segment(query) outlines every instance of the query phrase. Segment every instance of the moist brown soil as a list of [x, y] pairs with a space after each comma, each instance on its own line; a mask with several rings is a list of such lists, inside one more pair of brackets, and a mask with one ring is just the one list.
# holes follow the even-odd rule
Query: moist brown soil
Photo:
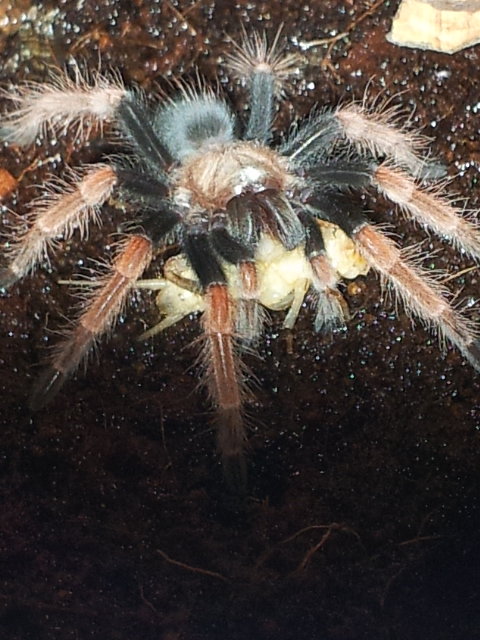
[[[479, 375], [450, 347], [442, 355], [435, 339], [383, 296], [373, 273], [346, 289], [352, 317], [347, 331], [328, 338], [312, 332], [313, 311], [305, 308], [288, 343], [280, 329], [282, 314], [274, 314], [258, 356], [246, 358], [259, 383], [251, 413], [248, 492], [245, 498], [232, 497], [225, 488], [215, 452], [207, 398], [197, 387], [194, 340], [200, 335], [198, 319], [187, 319], [146, 344], [135, 338], [157, 319], [152, 295], [139, 294], [108, 340], [102, 342], [85, 375], [81, 370], [48, 409], [33, 413], [26, 407], [30, 389], [59, 327], [75, 314], [75, 297], [58, 280], [90, 268], [92, 259], [111, 259], [122, 214], [113, 205], [105, 208], [103, 228], [93, 229], [87, 241], [61, 242], [51, 266], [45, 264], [32, 276], [0, 295], [0, 369], [1, 411], [0, 636], [9, 640], [137, 640], [437, 639], [480, 639], [479, 450]], [[385, 39], [398, 2], [381, 2], [362, 20], [366, 3], [348, 1], [231, 2], [224, 0], [38, 2], [15, 0], [0, 3], [2, 83], [45, 79], [48, 66], [68, 63], [73, 55], [89, 68], [117, 68], [127, 83], [172, 95], [174, 78], [194, 78], [196, 66], [208, 83], [219, 86], [240, 113], [245, 109], [245, 92], [219, 64], [227, 47], [226, 33], [238, 42], [242, 27], [275, 32], [281, 22], [289, 47], [348, 31], [347, 37], [306, 50], [303, 76], [295, 80], [276, 120], [281, 131], [316, 105], [334, 106], [342, 100], [381, 95], [415, 113], [414, 122], [433, 138], [432, 148], [455, 178], [449, 188], [479, 207], [479, 47], [451, 55], [392, 46]], [[101, 160], [110, 149], [94, 137], [82, 149], [69, 134], [28, 149], [4, 146], [1, 166], [20, 180], [17, 190], [3, 199], [2, 228], [9, 230], [46, 178], [70, 165]], [[472, 264], [461, 254], [405, 221], [382, 198], [371, 196], [365, 203], [374, 221], [395, 224], [400, 242], [436, 251], [427, 264], [452, 273], [451, 288], [467, 301], [479, 298], [478, 270], [454, 276]]]

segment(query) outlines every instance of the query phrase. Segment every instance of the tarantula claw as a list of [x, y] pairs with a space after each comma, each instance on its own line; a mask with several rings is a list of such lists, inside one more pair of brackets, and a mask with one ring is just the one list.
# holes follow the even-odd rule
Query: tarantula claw
[[37, 411], [43, 409], [52, 401], [62, 388], [67, 378], [64, 373], [51, 367], [47, 367], [37, 379], [32, 390], [28, 405], [32, 411]]

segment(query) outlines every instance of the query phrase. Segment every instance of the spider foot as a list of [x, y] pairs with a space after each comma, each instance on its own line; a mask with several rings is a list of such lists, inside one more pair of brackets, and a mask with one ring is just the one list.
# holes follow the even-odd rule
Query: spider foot
[[338, 290], [326, 290], [320, 294], [318, 298], [314, 323], [315, 332], [322, 332], [329, 333], [344, 328], [350, 315], [346, 301]]
[[20, 278], [13, 270], [7, 267], [0, 269], [0, 288], [7, 288], [13, 285]]
[[28, 405], [32, 411], [37, 411], [42, 409], [48, 405], [55, 397], [61, 389], [66, 381], [67, 375], [62, 371], [61, 371], [51, 366], [46, 368], [37, 380], [34, 386]]
[[464, 348], [461, 351], [470, 364], [476, 369], [476, 371], [480, 372], [480, 339], [477, 339], [472, 342], [466, 344]]
[[222, 456], [222, 466], [224, 479], [228, 489], [234, 495], [242, 496], [246, 494], [247, 488], [247, 470], [244, 454], [239, 454], [234, 456]]

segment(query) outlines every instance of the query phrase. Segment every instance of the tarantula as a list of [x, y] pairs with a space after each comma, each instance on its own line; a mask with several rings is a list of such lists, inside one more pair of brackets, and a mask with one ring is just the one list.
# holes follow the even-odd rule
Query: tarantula
[[162, 277], [143, 285], [161, 289], [159, 304], [165, 319], [147, 334], [152, 335], [194, 311], [201, 312], [203, 376], [215, 408], [218, 446], [225, 468], [241, 470], [246, 438], [244, 408], [247, 391], [240, 355], [262, 336], [265, 307], [273, 310], [288, 309], [283, 327], [292, 328], [308, 291], [313, 292], [316, 308], [314, 324], [316, 332], [344, 325], [349, 311], [338, 286], [342, 277], [355, 277], [373, 267], [403, 301], [407, 310], [437, 330], [441, 337], [452, 342], [475, 369], [480, 370], [480, 350], [475, 327], [449, 303], [445, 289], [364, 215], [350, 193], [374, 187], [416, 221], [455, 244], [476, 259], [480, 258], [480, 234], [477, 225], [436, 189], [421, 186], [439, 171], [423, 154], [424, 139], [395, 124], [392, 109], [374, 110], [356, 103], [314, 112], [306, 121], [298, 125], [276, 145], [272, 144], [276, 103], [288, 78], [298, 67], [297, 55], [281, 53], [276, 40], [269, 49], [265, 37], [254, 35], [235, 48], [227, 59], [230, 70], [248, 86], [250, 98], [247, 121], [237, 136], [238, 120], [224, 101], [207, 89], [180, 85], [179, 95], [149, 109], [141, 93], [127, 89], [118, 77], [97, 74], [88, 81], [77, 71], [73, 78], [61, 73], [45, 83], [19, 86], [10, 97], [15, 107], [3, 118], [2, 137], [17, 145], [28, 145], [51, 130], [65, 134], [75, 124], [75, 136], [87, 137], [93, 124], [109, 122], [125, 146], [124, 155], [115, 154], [109, 163], [88, 166], [69, 184], [48, 190], [45, 198], [33, 204], [32, 224], [12, 245], [9, 265], [0, 271], [0, 286], [6, 288], [35, 269], [59, 236], [69, 237], [77, 228], [83, 236], [91, 222], [98, 223], [101, 209], [114, 193], [135, 210], [135, 226], [129, 228], [115, 260], [86, 303], [75, 328], [67, 334], [34, 388], [30, 407], [37, 409], [50, 402], [99, 337], [111, 328], [129, 295], [160, 248], [176, 243], [181, 247], [178, 255], [166, 263]]

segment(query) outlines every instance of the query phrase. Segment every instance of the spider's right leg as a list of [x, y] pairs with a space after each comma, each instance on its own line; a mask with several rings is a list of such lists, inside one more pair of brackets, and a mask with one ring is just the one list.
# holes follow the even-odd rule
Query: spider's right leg
[[360, 212], [347, 209], [343, 200], [330, 194], [322, 196], [314, 196], [311, 201], [320, 218], [330, 220], [339, 226], [353, 241], [370, 266], [379, 273], [383, 281], [392, 287], [393, 291], [403, 302], [407, 313], [417, 316], [429, 326], [435, 328], [442, 341], [449, 340], [455, 346], [477, 371], [480, 371], [480, 344], [477, 328], [448, 302], [448, 291], [426, 271], [410, 260], [390, 238], [370, 224]]
[[314, 167], [333, 151], [336, 143], [342, 139], [354, 146], [361, 157], [386, 158], [409, 173], [421, 179], [438, 179], [445, 175], [444, 167], [424, 156], [428, 138], [411, 131], [406, 124], [397, 124], [399, 112], [394, 107], [375, 110], [369, 109], [363, 104], [355, 104], [341, 106], [334, 110], [328, 110], [315, 114], [284, 143], [281, 150], [297, 166]]
[[86, 175], [75, 184], [68, 187], [65, 192], [58, 191], [50, 193], [46, 198], [34, 205], [33, 212], [34, 221], [29, 229], [19, 240], [12, 243], [11, 256], [11, 261], [8, 266], [0, 270], [0, 287], [8, 287], [33, 270], [46, 253], [48, 248], [59, 236], [64, 234], [68, 239], [76, 228], [80, 228], [82, 234], [86, 233], [90, 220], [97, 217], [99, 208], [109, 197], [117, 182], [117, 175], [113, 168], [107, 165], [97, 165], [88, 169]]

